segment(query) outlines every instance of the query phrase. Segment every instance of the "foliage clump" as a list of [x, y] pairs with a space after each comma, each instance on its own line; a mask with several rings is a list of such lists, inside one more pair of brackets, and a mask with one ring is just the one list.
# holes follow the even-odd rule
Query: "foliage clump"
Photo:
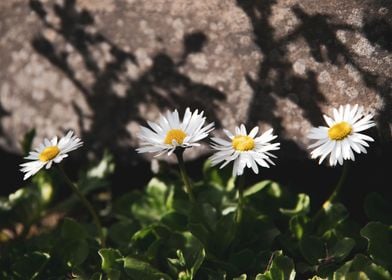
[[[81, 191], [96, 203], [105, 228], [106, 248], [100, 248], [98, 229], [86, 221], [88, 213], [76, 211], [79, 207], [78, 200], [73, 196], [62, 202], [56, 201], [55, 192], [59, 189], [56, 170], [49, 172], [42, 171], [35, 176], [30, 185], [0, 200], [1, 234], [0, 275], [2, 279], [113, 279], [179, 279], [183, 280], [200, 279], [274, 279], [391, 279], [392, 263], [392, 248], [389, 204], [378, 194], [371, 194], [366, 198], [365, 209], [370, 222], [362, 228], [351, 218], [344, 205], [337, 203], [326, 204], [316, 215], [310, 208], [310, 198], [305, 194], [293, 194], [276, 182], [265, 180], [244, 188], [243, 195], [243, 217], [239, 224], [236, 218], [238, 194], [234, 177], [229, 172], [212, 167], [209, 161], [205, 163], [202, 180], [195, 182], [193, 188], [195, 201], [191, 202], [185, 191], [179, 174], [165, 175], [159, 174], [149, 182], [144, 190], [136, 190], [103, 202], [95, 199], [110, 190], [107, 178], [114, 168], [111, 156], [106, 154], [102, 161], [81, 173], [78, 182]], [[44, 227], [43, 220], [54, 213], [67, 213], [75, 218], [64, 218], [53, 228]]]

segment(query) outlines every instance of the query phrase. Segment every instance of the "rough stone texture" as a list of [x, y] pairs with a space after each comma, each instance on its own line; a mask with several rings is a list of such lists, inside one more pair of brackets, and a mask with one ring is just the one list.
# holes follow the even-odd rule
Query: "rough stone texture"
[[[49, 0], [0, 0], [0, 146], [6, 150], [20, 151], [19, 141], [27, 130], [36, 127], [38, 135], [37, 140], [72, 129], [81, 135], [90, 149], [98, 151], [107, 146], [125, 155], [137, 144], [138, 124], [157, 118], [160, 111], [177, 108], [182, 111], [188, 106], [205, 110], [208, 117], [220, 127], [231, 129], [237, 124], [260, 125], [262, 130], [273, 127], [281, 137], [283, 152], [286, 156], [306, 156], [308, 141], [305, 136], [310, 127], [323, 124], [322, 114], [331, 112], [332, 107], [347, 103], [363, 105], [377, 117], [377, 139], [386, 142], [391, 141], [392, 93], [392, 3], [387, 0], [348, 0], [344, 1], [284, 0], [259, 1], [233, 0], [78, 0], [53, 1]], [[189, 157], [197, 156], [201, 151], [196, 149]]]

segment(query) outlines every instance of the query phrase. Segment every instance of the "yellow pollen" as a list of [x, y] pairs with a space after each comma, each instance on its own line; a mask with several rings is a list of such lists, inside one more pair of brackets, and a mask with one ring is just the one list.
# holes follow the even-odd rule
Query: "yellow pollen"
[[341, 140], [345, 138], [352, 132], [352, 128], [350, 124], [344, 121], [339, 123], [338, 123], [329, 128], [328, 133], [329, 138], [332, 140]]
[[56, 146], [51, 146], [47, 147], [41, 152], [39, 156], [39, 160], [43, 162], [46, 162], [53, 159], [54, 158], [60, 153], [60, 149]]
[[164, 140], [164, 143], [167, 144], [171, 145], [174, 139], [178, 144], [182, 144], [186, 136], [187, 136], [185, 132], [180, 129], [172, 129], [168, 131]]
[[254, 139], [248, 136], [238, 135], [232, 139], [232, 146], [235, 150], [240, 151], [245, 151], [252, 150], [254, 147], [255, 146]]

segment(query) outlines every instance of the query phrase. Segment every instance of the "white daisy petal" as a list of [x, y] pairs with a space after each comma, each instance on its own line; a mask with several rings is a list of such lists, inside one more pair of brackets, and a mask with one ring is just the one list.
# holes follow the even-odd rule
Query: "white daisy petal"
[[73, 131], [69, 131], [66, 135], [58, 140], [57, 136], [49, 140], [46, 137], [43, 144], [42, 142], [37, 148], [33, 149], [25, 159], [30, 160], [30, 161], [20, 164], [21, 168], [20, 170], [25, 173], [23, 180], [25, 180], [37, 173], [41, 169], [44, 167], [48, 169], [52, 167], [53, 163], [58, 163], [68, 156], [68, 152], [72, 151], [82, 146], [83, 142], [77, 137], [73, 135]]
[[352, 121], [353, 118], [357, 112], [359, 106], [357, 105], [359, 104], [355, 104], [351, 111], [350, 112], [350, 116], [349, 114], [348, 120]]
[[351, 111], [351, 107], [348, 103], [344, 108], [343, 117], [344, 120], [347, 120], [349, 117]]
[[319, 165], [329, 156], [329, 164], [333, 166], [337, 164], [343, 165], [344, 160], [355, 160], [354, 152], [357, 153], [366, 153], [366, 147], [370, 147], [368, 143], [374, 141], [374, 139], [364, 134], [358, 133], [375, 126], [372, 115], [363, 115], [364, 108], [357, 105], [352, 106], [348, 105], [342, 106], [333, 109], [333, 118], [323, 115], [328, 127], [312, 127], [308, 135], [309, 139], [316, 140], [308, 148], [312, 149], [311, 154], [311, 158], [319, 158]]
[[192, 115], [192, 114], [189, 108], [186, 108], [186, 109], [183, 119], [182, 125], [183, 125], [182, 129], [185, 130], [185, 129], [188, 125], [191, 117]]
[[259, 127], [258, 126], [254, 127], [251, 131], [250, 130], [249, 137], [254, 138], [257, 134], [259, 130]]
[[46, 164], [45, 168], [47, 169], [51, 169], [50, 168], [52, 165], [53, 161], [51, 160]]
[[231, 139], [235, 136], [229, 131], [225, 129], [223, 129], [223, 132]]
[[52, 145], [49, 139], [45, 138], [44, 140], [44, 144], [46, 148], [47, 147]]
[[278, 137], [272, 134], [272, 129], [265, 132], [260, 136], [256, 137], [259, 130], [259, 127], [254, 127], [248, 135], [245, 125], [241, 124], [240, 126], [235, 128], [235, 133], [233, 134], [225, 129], [224, 132], [229, 140], [213, 137], [212, 140], [211, 147], [216, 151], [210, 158], [214, 166], [215, 165], [222, 163], [221, 168], [227, 165], [228, 163], [233, 161], [233, 176], [241, 176], [243, 173], [245, 168], [250, 168], [254, 173], [258, 174], [260, 166], [268, 168], [269, 164], [267, 163], [273, 164], [271, 157], [276, 157], [268, 152], [274, 150], [279, 150], [279, 143], [270, 143], [270, 141]]
[[361, 125], [356, 125], [356, 128], [355, 126], [353, 131], [356, 132], [360, 132], [368, 129], [376, 125], [374, 124], [376, 123], [369, 123]]
[[330, 126], [331, 126], [335, 123], [333, 119], [325, 115], [323, 115], [323, 116], [325, 120], [329, 127]]
[[357, 122], [363, 115], [364, 108], [361, 105], [353, 116], [351, 121], [353, 124]]
[[181, 121], [178, 111], [174, 110], [173, 112], [168, 111], [165, 115], [160, 115], [158, 122], [153, 122], [147, 121], [151, 129], [141, 126], [138, 136], [140, 143], [140, 147], [136, 149], [138, 153], [158, 153], [156, 156], [166, 153], [170, 155], [178, 148], [188, 148], [201, 145], [197, 142], [207, 137], [210, 132], [214, 129], [214, 123], [205, 124], [206, 119], [204, 116], [204, 111], [200, 112], [196, 110], [192, 113], [189, 108], [187, 108]]

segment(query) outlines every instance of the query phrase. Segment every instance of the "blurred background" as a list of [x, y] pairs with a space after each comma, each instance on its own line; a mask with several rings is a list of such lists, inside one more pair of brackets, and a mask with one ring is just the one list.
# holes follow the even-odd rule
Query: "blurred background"
[[[322, 116], [341, 104], [360, 104], [376, 117], [377, 126], [368, 132], [377, 141], [371, 145], [368, 155], [359, 155], [352, 165], [345, 190], [357, 196], [343, 198], [351, 213], [361, 219], [363, 198], [366, 193], [378, 191], [391, 200], [392, 113], [392, 2], [387, 0], [332, 0], [328, 1], [298, 0], [175, 0], [9, 0], [0, 2], [0, 137], [1, 195], [8, 195], [23, 184], [18, 165], [23, 161], [21, 143], [25, 134], [36, 129], [35, 145], [45, 137], [60, 136], [71, 128], [85, 141], [84, 148], [74, 153], [64, 164], [76, 176], [78, 168], [92, 160], [101, 158], [106, 148], [114, 155], [116, 166], [112, 179], [112, 190], [115, 194], [142, 187], [152, 176], [151, 159], [136, 153], [138, 127], [158, 118], [160, 112], [178, 109], [181, 115], [187, 108], [204, 110], [209, 120], [216, 123], [215, 135], [221, 135], [221, 128], [233, 129], [242, 122], [249, 127], [259, 125], [263, 131], [272, 127], [278, 135], [282, 147], [278, 154], [277, 166], [248, 178], [249, 183], [263, 179], [275, 179], [297, 192], [308, 192], [316, 205], [328, 196], [339, 177], [341, 169], [318, 164], [309, 159], [307, 133], [312, 126], [325, 125]], [[185, 152], [192, 178], [201, 175], [201, 166], [210, 153], [208, 145]], [[163, 156], [158, 159], [173, 164], [174, 159]]]

